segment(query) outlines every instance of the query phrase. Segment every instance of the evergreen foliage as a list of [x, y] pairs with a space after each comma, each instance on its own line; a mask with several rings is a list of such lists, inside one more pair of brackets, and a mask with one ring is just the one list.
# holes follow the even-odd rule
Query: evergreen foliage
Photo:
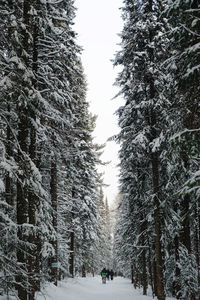
[[[118, 221], [115, 233], [115, 258], [120, 271], [131, 276], [135, 287], [142, 284], [145, 295], [149, 283], [152, 287], [153, 292], [159, 300], [165, 299], [166, 293], [174, 296], [178, 299], [197, 299], [199, 295], [199, 202], [199, 155], [200, 151], [199, 142], [199, 47], [199, 1], [142, 1], [126, 0], [122, 9], [124, 22], [124, 27], [121, 37], [121, 45], [122, 49], [116, 56], [114, 65], [121, 65], [123, 68], [117, 79], [116, 84], [120, 86], [125, 102], [124, 106], [119, 108], [117, 112], [121, 131], [117, 138], [121, 144], [120, 155], [120, 186], [121, 202], [119, 206]], [[123, 253], [129, 257], [129, 267]]]
[[98, 189], [100, 184], [96, 166], [100, 162], [99, 155], [99, 148], [93, 143], [92, 136], [95, 119], [89, 112], [86, 100], [86, 83], [81, 62], [81, 50], [76, 41], [76, 34], [72, 27], [75, 14], [74, 1], [41, 1], [37, 0], [9, 1], [5, 0], [0, 2], [0, 26], [2, 33], [0, 40], [0, 146], [1, 167], [0, 180], [1, 200], [0, 229], [2, 233], [2, 238], [0, 244], [0, 273], [3, 278], [0, 285], [0, 289], [5, 293], [16, 289], [20, 300], [34, 300], [36, 292], [40, 290], [42, 284], [47, 280], [56, 283], [63, 276], [94, 271], [97, 247], [99, 236], [97, 222], [99, 215], [97, 207], [98, 203]]

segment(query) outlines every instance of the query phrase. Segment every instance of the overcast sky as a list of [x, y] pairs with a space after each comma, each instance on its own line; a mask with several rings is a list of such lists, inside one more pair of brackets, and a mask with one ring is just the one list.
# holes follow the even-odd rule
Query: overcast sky
[[[105, 143], [109, 137], [115, 135], [119, 130], [117, 123], [117, 117], [113, 114], [119, 106], [123, 104], [122, 99], [110, 100], [117, 94], [118, 90], [113, 85], [118, 71], [113, 69], [112, 60], [116, 51], [120, 49], [120, 47], [116, 45], [121, 41], [118, 35], [122, 29], [121, 11], [119, 9], [122, 5], [122, 0], [76, 0], [75, 5], [77, 8], [75, 23], [75, 29], [78, 34], [78, 42], [84, 49], [82, 58], [88, 85], [88, 93], [87, 98], [90, 105], [90, 111], [98, 116], [96, 125], [96, 129], [94, 133], [95, 139], [99, 143]], [[105, 183], [110, 185], [104, 191], [108, 198], [109, 202], [112, 202], [117, 193], [118, 182], [117, 177], [118, 171], [116, 167], [118, 161], [117, 157], [118, 147], [114, 142], [107, 142], [105, 150], [102, 159], [105, 161], [112, 161], [109, 165], [104, 168], [105, 175], [104, 178]]]

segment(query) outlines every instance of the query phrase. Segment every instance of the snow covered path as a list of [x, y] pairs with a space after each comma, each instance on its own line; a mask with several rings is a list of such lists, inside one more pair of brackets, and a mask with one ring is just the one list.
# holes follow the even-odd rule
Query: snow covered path
[[50, 285], [44, 292], [45, 295], [38, 295], [37, 300], [98, 300], [152, 300], [152, 297], [142, 296], [139, 291], [135, 291], [133, 287], [130, 283], [130, 280], [118, 277], [119, 278], [113, 278], [115, 279], [104, 284], [101, 283], [101, 278], [97, 277], [93, 278], [89, 277], [87, 278], [81, 278], [69, 279], [65, 282], [59, 283], [58, 287], [53, 286], [55, 285]]
[[[45, 298], [49, 300], [103, 300], [148, 300], [153, 298], [141, 296], [135, 291], [133, 287], [130, 283], [130, 280], [118, 277], [112, 281], [108, 281], [105, 285], [101, 283], [101, 278], [97, 277], [93, 278], [89, 277], [87, 278], [81, 278], [69, 279], [65, 282], [60, 283], [58, 288], [52, 285], [45, 290]], [[38, 300], [42, 300], [43, 297], [39, 296], [41, 297], [37, 297]]]

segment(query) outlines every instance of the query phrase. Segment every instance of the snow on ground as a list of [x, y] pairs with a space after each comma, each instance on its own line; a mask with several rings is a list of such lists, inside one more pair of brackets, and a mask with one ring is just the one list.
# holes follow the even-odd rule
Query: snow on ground
[[[103, 300], [152, 300], [151, 296], [142, 296], [139, 290], [135, 290], [131, 284], [129, 279], [125, 279], [120, 277], [114, 278], [114, 281], [109, 281], [105, 284], [101, 284], [101, 279], [98, 275], [98, 277], [94, 277], [69, 279], [63, 282], [59, 283], [59, 287], [56, 287], [52, 284], [47, 286], [45, 290], [43, 296], [41, 293], [37, 296], [37, 300]], [[174, 300], [171, 298], [167, 298], [167, 300]]]
[[[58, 287], [52, 284], [47, 284], [45, 289], [37, 295], [36, 299], [39, 300], [103, 300], [152, 300], [153, 298], [150, 296], [143, 296], [141, 290], [135, 290], [129, 280], [121, 277], [114, 278], [114, 281], [109, 281], [105, 284], [102, 284], [100, 275], [97, 277], [77, 278], [73, 279], [69, 279], [69, 278], [62, 282], [59, 282]], [[0, 300], [15, 300], [18, 298], [11, 296], [7, 297], [6, 295], [4, 296], [0, 296]], [[173, 298], [166, 298], [166, 300], [173, 300]]]

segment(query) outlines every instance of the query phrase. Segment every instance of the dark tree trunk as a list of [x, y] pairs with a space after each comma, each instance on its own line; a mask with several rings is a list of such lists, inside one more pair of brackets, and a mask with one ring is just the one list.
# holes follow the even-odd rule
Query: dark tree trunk
[[[37, 224], [36, 216], [39, 206], [39, 198], [36, 194], [34, 190], [29, 190], [28, 197], [28, 201], [29, 205], [28, 208], [29, 224], [31, 224], [33, 228], [29, 235], [29, 241], [32, 245], [30, 253], [31, 254], [28, 259], [29, 282], [30, 286], [29, 295], [29, 300], [34, 300], [35, 298], [35, 292], [39, 290], [40, 285], [38, 280], [35, 279], [39, 277], [39, 263], [38, 256], [39, 258], [38, 247], [38, 241], [39, 243], [38, 234], [34, 228]], [[36, 150], [36, 130], [32, 122], [30, 125], [30, 144], [29, 151], [31, 160], [35, 163], [36, 167], [37, 165]], [[35, 116], [33, 112], [31, 112], [31, 115], [32, 121], [35, 121]]]
[[147, 233], [148, 250], [148, 267], [150, 279], [150, 283], [152, 290], [152, 294], [154, 298], [155, 295], [154, 281], [153, 278], [153, 257], [151, 248], [149, 238]]
[[[154, 256], [153, 263], [153, 279], [154, 291], [154, 295], [157, 296], [157, 278], [156, 265], [156, 261]], [[155, 253], [154, 251], [154, 255], [155, 257]]]
[[[160, 210], [159, 189], [159, 169], [158, 154], [156, 153], [152, 153], [152, 170], [153, 180], [154, 202], [154, 209], [155, 231], [155, 256], [156, 270], [155, 268], [156, 274], [156, 293], [158, 300], [165, 300], [164, 285], [164, 281], [163, 270], [164, 270], [162, 253], [161, 234], [161, 226], [162, 218]], [[154, 281], [154, 285], [155, 287], [155, 283]]]
[[143, 295], [147, 295], [148, 282], [147, 279], [147, 271], [146, 256], [146, 249], [144, 248], [142, 252], [142, 263], [143, 267], [142, 274], [142, 279], [143, 291]]
[[[25, 182], [26, 176], [24, 173], [18, 175], [17, 186], [17, 219], [18, 229], [17, 236], [18, 238], [17, 257], [18, 262], [26, 273], [26, 267], [27, 261], [25, 244], [27, 241], [27, 236], [23, 230], [23, 224], [27, 224], [28, 220], [28, 189]], [[28, 151], [28, 123], [27, 112], [24, 108], [21, 112], [19, 117], [20, 121], [19, 120], [18, 135], [18, 141], [20, 148], [18, 151], [18, 163], [20, 167], [24, 172], [26, 168], [25, 163], [26, 165], [25, 156]], [[20, 300], [27, 300], [27, 288], [25, 282], [26, 280], [23, 275], [19, 275], [17, 279], [18, 284], [17, 286], [18, 296]]]
[[196, 258], [198, 269], [198, 285], [199, 289], [197, 297], [197, 299], [200, 299], [200, 209], [199, 204], [197, 201], [196, 208], [196, 223], [197, 223], [195, 231], [195, 246]]
[[[75, 271], [74, 269], [75, 265], [74, 260], [75, 262], [75, 235], [73, 223], [74, 218], [74, 214], [72, 211], [71, 216], [71, 227], [70, 238], [70, 242], [69, 249], [70, 247], [69, 264], [69, 272], [72, 278], [74, 278], [74, 271]], [[76, 189], [72, 188], [72, 199], [76, 198], [75, 197], [75, 190]]]
[[[9, 173], [7, 173], [5, 179], [5, 191], [6, 201], [10, 206], [14, 206], [13, 191], [13, 183], [11, 177]], [[7, 134], [6, 153], [8, 159], [10, 159], [12, 157], [13, 153], [12, 140], [13, 136], [12, 136], [10, 120], [10, 116], [8, 116], [7, 123], [8, 121], [7, 130]], [[10, 105], [8, 103], [7, 109], [9, 115], [10, 113]]]
[[[152, 182], [154, 198], [154, 211], [155, 233], [155, 257], [154, 280], [154, 286], [156, 295], [159, 300], [165, 300], [164, 279], [164, 267], [162, 253], [162, 245], [161, 241], [162, 229], [162, 218], [160, 204], [160, 200], [159, 198], [161, 194], [160, 187], [160, 182], [159, 169], [160, 165], [159, 158], [159, 152], [151, 152], [150, 156], [152, 168]], [[147, 122], [149, 123], [151, 135], [150, 142], [157, 138], [159, 133], [157, 131], [158, 124], [157, 119], [157, 115], [154, 107], [153, 106], [147, 109]], [[157, 92], [155, 86], [155, 80], [152, 74], [147, 73], [145, 77], [146, 83], [149, 89], [148, 98], [154, 100], [157, 95]], [[147, 51], [149, 58], [150, 62], [155, 63], [154, 51], [153, 47], [148, 46]], [[152, 43], [153, 39], [156, 34], [156, 29], [153, 28], [153, 26], [149, 26], [149, 39], [148, 43]], [[148, 0], [149, 7], [147, 9], [149, 13], [153, 14], [153, 0]]]
[[[174, 239], [174, 247], [172, 246], [174, 248], [175, 258], [175, 275], [173, 285], [173, 294], [176, 298], [177, 299], [181, 299], [181, 295], [182, 295], [181, 291], [180, 278], [181, 273], [180, 266], [179, 246], [179, 237], [177, 234]], [[178, 205], [179, 204], [175, 203], [175, 209], [174, 207], [176, 214], [178, 210]]]
[[[191, 240], [190, 219], [190, 207], [191, 199], [189, 194], [186, 194], [182, 200], [181, 203], [182, 229], [180, 235], [180, 241], [185, 248], [187, 249], [188, 253], [188, 255], [192, 255]], [[184, 149], [183, 148], [181, 153], [180, 153], [184, 166], [185, 170], [187, 170], [188, 171], [190, 167], [189, 159], [187, 151]], [[188, 292], [188, 299], [192, 299], [191, 300], [195, 299], [195, 297], [194, 292]], [[187, 180], [187, 176], [186, 174], [186, 178]]]
[[[36, 291], [40, 290], [40, 283], [38, 279], [40, 271], [39, 252], [40, 249], [39, 244], [39, 237], [38, 233], [33, 229], [29, 236], [29, 241], [33, 246], [28, 260], [29, 282], [30, 286], [29, 295], [29, 300], [34, 300]], [[29, 123], [30, 131], [30, 139], [29, 154], [32, 161], [36, 167], [39, 167], [39, 162], [37, 156], [37, 132], [35, 127], [36, 117], [34, 109], [30, 109], [30, 125]], [[32, 190], [29, 190], [29, 223], [34, 227], [37, 225], [36, 214], [39, 207], [39, 198], [37, 194], [36, 196], [36, 191]], [[33, 64], [32, 68], [35, 75], [36, 76], [33, 83], [35, 89], [37, 89], [37, 82], [36, 77], [37, 79], [38, 55], [38, 49], [37, 45], [38, 37], [38, 28], [37, 21], [38, 20], [34, 19], [33, 24]], [[37, 103], [32, 103], [32, 104], [37, 110]]]
[[[147, 253], [146, 249], [146, 236], [147, 224], [146, 220], [143, 220], [141, 228], [142, 232], [141, 240], [142, 238], [142, 243], [141, 243], [143, 248], [142, 253], [142, 281], [143, 291], [143, 295], [147, 295], [148, 282], [147, 273], [147, 261], [146, 257]], [[142, 217], [145, 218], [145, 216]]]
[[134, 284], [134, 267], [132, 263], [131, 268], [131, 283]]
[[74, 278], [74, 261], [75, 255], [74, 257], [75, 243], [75, 235], [73, 231], [71, 231], [70, 236], [70, 249], [69, 264], [69, 271], [72, 278]]
[[189, 195], [185, 195], [183, 200], [182, 203], [182, 229], [180, 237], [182, 244], [187, 248], [189, 255], [191, 252], [191, 243], [190, 226], [189, 213], [190, 197]]
[[84, 263], [82, 266], [82, 277], [85, 278], [86, 276], [86, 269]]
[[[154, 212], [155, 234], [155, 245], [154, 278], [154, 284], [155, 294], [159, 300], [165, 300], [164, 281], [164, 267], [162, 253], [162, 245], [161, 241], [162, 229], [162, 218], [160, 204], [160, 197], [161, 193], [160, 188], [160, 182], [159, 165], [160, 167], [159, 158], [159, 152], [151, 152], [150, 156], [152, 168], [152, 183], [154, 198]], [[158, 124], [157, 123], [157, 117], [154, 108], [150, 108], [147, 113], [148, 117], [146, 118], [149, 123], [151, 130], [151, 141], [158, 137], [157, 136], [156, 128]], [[147, 77], [147, 83], [149, 86], [149, 96], [151, 100], [156, 96], [156, 92], [154, 84], [154, 78], [150, 76], [151, 77]], [[150, 56], [153, 54], [149, 53], [150, 57], [153, 62], [153, 57]]]
[[134, 272], [134, 288], [136, 289], [140, 287], [140, 274], [138, 269], [135, 265]]
[[[26, 104], [20, 103], [18, 110], [19, 121], [18, 128], [18, 141], [19, 145], [18, 154], [18, 163], [19, 167], [22, 172], [18, 175], [17, 186], [17, 218], [18, 230], [17, 234], [18, 238], [17, 259], [19, 264], [23, 267], [24, 271], [27, 272], [27, 262], [26, 249], [25, 245], [27, 241], [27, 236], [22, 229], [23, 229], [23, 224], [28, 224], [28, 188], [26, 183], [27, 171], [27, 160], [26, 156], [28, 155], [29, 133], [28, 112], [28, 108]], [[22, 38], [23, 38], [21, 50], [19, 54], [23, 60], [26, 67], [28, 67], [28, 61], [29, 57], [24, 53], [29, 53], [29, 37], [28, 32], [25, 28], [22, 32]], [[26, 281], [22, 273], [17, 279], [18, 283], [17, 286], [18, 296], [20, 300], [27, 300], [27, 290]], [[29, 21], [30, 1], [24, 0], [23, 7], [23, 22], [28, 29], [29, 27]]]
[[179, 265], [180, 265], [179, 248], [179, 238], [180, 237], [176, 236], [174, 241], [175, 253], [175, 263], [176, 261], [175, 270], [175, 275], [174, 288], [176, 299], [181, 299], [181, 287], [179, 282], [181, 271]]
[[[56, 233], [58, 230], [57, 226], [58, 226], [57, 214], [58, 212], [58, 203], [57, 186], [58, 182], [57, 181], [57, 165], [54, 159], [55, 158], [52, 158], [51, 167], [51, 190], [50, 188], [51, 199], [53, 211], [53, 226], [55, 230]], [[57, 286], [59, 273], [58, 267], [58, 244], [57, 237], [53, 242], [52, 240], [52, 244], [54, 248], [55, 254], [52, 258], [51, 261], [51, 269], [52, 279], [55, 285]]]

